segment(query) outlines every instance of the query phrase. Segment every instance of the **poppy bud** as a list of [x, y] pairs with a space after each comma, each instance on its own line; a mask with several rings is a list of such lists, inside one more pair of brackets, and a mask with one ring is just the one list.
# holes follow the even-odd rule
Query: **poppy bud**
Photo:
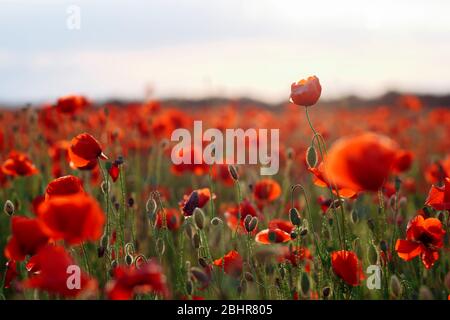
[[198, 260], [200, 266], [204, 268], [207, 268], [208, 266], [208, 264], [206, 260], [204, 259], [206, 258], [200, 257]]
[[194, 213], [194, 221], [198, 229], [202, 230], [204, 228], [205, 222], [205, 217], [202, 209], [198, 208], [195, 208]]
[[322, 294], [324, 298], [328, 298], [329, 297], [331, 292], [331, 288], [329, 287], [324, 287], [322, 290]]
[[244, 276], [247, 281], [252, 282], [254, 281], [254, 279], [253, 275], [249, 272], [245, 272]]
[[258, 222], [258, 218], [256, 217], [252, 217], [252, 218], [249, 224], [247, 232], [248, 231], [249, 233], [254, 231], [256, 229]]
[[291, 208], [289, 212], [290, 220], [292, 224], [296, 226], [300, 226], [301, 225], [301, 221], [299, 213], [297, 209], [295, 208]]
[[317, 153], [315, 147], [312, 145], [307, 149], [306, 154], [306, 161], [309, 167], [312, 168], [316, 167], [317, 163]]
[[381, 240], [383, 241], [380, 241], [380, 249], [385, 253], [386, 253], [388, 248], [387, 244], [385, 240]]
[[186, 285], [186, 291], [188, 295], [192, 295], [193, 291], [193, 284], [191, 280], [187, 280]]
[[301, 284], [301, 290], [303, 295], [306, 296], [308, 295], [310, 288], [310, 280], [308, 274], [304, 272], [305, 273], [302, 273], [301, 281], [300, 286]]
[[192, 239], [192, 242], [195, 249], [198, 249], [200, 246], [200, 242], [201, 242], [199, 234], [195, 233]]
[[217, 226], [222, 223], [224, 222], [220, 219], [221, 218], [215, 217], [211, 220], [211, 223], [212, 225]]
[[359, 221], [359, 215], [357, 210], [355, 209], [354, 208], [351, 212], [351, 221], [355, 224], [357, 224]]
[[121, 155], [119, 155], [115, 161], [115, 164], [118, 165], [122, 165], [124, 162], [124, 157]]
[[97, 249], [97, 252], [98, 258], [102, 258], [104, 255], [106, 250], [105, 247], [101, 246], [100, 245]]
[[441, 213], [440, 211], [437, 217], [442, 223], [445, 223], [445, 214], [442, 210]]
[[185, 225], [185, 231], [189, 239], [192, 239], [195, 233], [193, 226], [189, 223]]
[[378, 259], [378, 254], [374, 246], [373, 245], [369, 245], [368, 249], [368, 259], [371, 265], [372, 264], [376, 264]]
[[308, 229], [306, 228], [302, 228], [302, 230], [300, 232], [300, 236], [304, 237], [305, 236], [307, 235], [308, 231]]
[[156, 213], [157, 208], [157, 204], [154, 198], [149, 198], [146, 203], [146, 210], [147, 212]]
[[371, 218], [370, 217], [367, 221], [369, 229], [373, 232], [375, 231], [375, 224], [373, 219]]
[[114, 202], [114, 205], [113, 203], [116, 212], [119, 212], [120, 208], [120, 203], [118, 202]]
[[428, 287], [424, 285], [422, 285], [419, 290], [419, 300], [433, 300], [433, 296], [432, 293]]
[[402, 286], [397, 276], [396, 275], [392, 275], [390, 279], [389, 285], [390, 291], [392, 295], [394, 298], [398, 298], [401, 297], [402, 293]]
[[4, 205], [4, 211], [8, 216], [12, 216], [15, 212], [15, 207], [12, 201], [7, 199]]
[[402, 182], [400, 178], [399, 177], [395, 177], [395, 191], [398, 192], [399, 192], [401, 185]]
[[204, 284], [208, 283], [209, 282], [209, 278], [207, 274], [201, 269], [196, 267], [192, 267], [190, 270], [192, 274], [195, 278], [198, 281]]
[[239, 180], [239, 176], [236, 168], [234, 165], [229, 165], [228, 168], [230, 175], [234, 181], [238, 181]]
[[291, 240], [292, 239], [296, 239], [298, 235], [297, 232], [293, 231], [290, 233]]
[[125, 257], [125, 262], [129, 267], [133, 262], [133, 256], [129, 254], [128, 253]]
[[130, 197], [128, 200], [128, 207], [131, 208], [133, 207], [135, 202], [133, 197]]
[[163, 240], [164, 239], [159, 238], [156, 242], [156, 248], [157, 252], [161, 255], [163, 255], [165, 251], [165, 244]]
[[110, 189], [110, 186], [109, 181], [105, 180], [101, 183], [101, 189], [103, 193], [104, 194], [105, 194], [109, 193]]

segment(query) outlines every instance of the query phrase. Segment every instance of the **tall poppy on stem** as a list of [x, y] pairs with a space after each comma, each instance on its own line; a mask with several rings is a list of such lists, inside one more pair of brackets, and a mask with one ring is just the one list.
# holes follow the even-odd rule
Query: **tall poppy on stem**
[[360, 281], [364, 279], [362, 264], [354, 252], [345, 250], [341, 250], [332, 252], [331, 256], [332, 268], [334, 273], [346, 283], [351, 286], [356, 286], [360, 284]]
[[303, 79], [291, 85], [291, 90], [290, 101], [295, 104], [301, 106], [308, 107], [316, 104], [320, 97], [322, 88], [321, 87], [319, 80], [316, 76], [312, 76], [305, 79]]
[[59, 196], [75, 194], [80, 192], [84, 192], [81, 181], [79, 178], [72, 175], [68, 175], [66, 176], [60, 177], [51, 181], [46, 188], [45, 197], [47, 200], [55, 196]]
[[226, 273], [232, 276], [239, 276], [242, 272], [243, 260], [241, 256], [237, 251], [233, 250], [229, 252], [223, 257], [215, 260], [213, 261], [214, 265], [220, 268], [224, 267], [223, 268], [225, 273]]
[[95, 167], [97, 159], [107, 159], [106, 155], [103, 152], [99, 142], [91, 135], [87, 133], [82, 133], [73, 138], [71, 142], [71, 145], [68, 150], [69, 157], [71, 161], [71, 165], [78, 169], [91, 168]]
[[440, 187], [433, 185], [430, 190], [427, 198], [425, 204], [432, 207], [437, 210], [450, 210], [450, 178], [446, 177], [444, 181], [444, 186]]

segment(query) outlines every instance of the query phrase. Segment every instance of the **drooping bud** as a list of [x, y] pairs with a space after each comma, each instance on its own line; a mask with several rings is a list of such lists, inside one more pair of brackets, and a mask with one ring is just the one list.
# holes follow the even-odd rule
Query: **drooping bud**
[[306, 154], [306, 161], [309, 167], [312, 168], [316, 167], [317, 163], [317, 153], [315, 147], [312, 145], [307, 149]]
[[234, 181], [238, 181], [239, 179], [239, 175], [236, 167], [235, 166], [230, 164], [228, 167], [228, 168], [230, 175]]
[[296, 208], [291, 208], [289, 212], [289, 215], [291, 223], [296, 226], [300, 226], [301, 224], [300, 214]]
[[205, 216], [202, 209], [198, 208], [195, 208], [194, 213], [194, 221], [198, 229], [202, 230], [204, 228], [205, 222]]
[[12, 201], [7, 199], [4, 205], [4, 211], [8, 216], [12, 216], [15, 212], [15, 207]]
[[220, 218], [216, 217], [215, 217], [211, 220], [211, 224], [215, 226], [217, 226], [223, 223], [223, 222]]

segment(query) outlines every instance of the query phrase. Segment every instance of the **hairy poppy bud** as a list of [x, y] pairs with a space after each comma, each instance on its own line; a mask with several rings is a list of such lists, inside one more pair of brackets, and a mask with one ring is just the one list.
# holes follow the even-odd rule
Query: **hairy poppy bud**
[[200, 257], [198, 260], [200, 266], [204, 268], [207, 268], [208, 266], [208, 264], [206, 260], [204, 259], [206, 258]]
[[8, 216], [12, 216], [15, 212], [15, 207], [12, 201], [7, 199], [4, 205], [4, 211]]
[[133, 207], [135, 202], [133, 197], [129, 197], [131, 198], [128, 198], [128, 207], [131, 208]]
[[133, 264], [133, 260], [134, 260], [132, 255], [128, 254], [125, 257], [125, 263], [129, 266]]
[[208, 283], [209, 282], [209, 278], [207, 274], [201, 269], [196, 267], [192, 267], [190, 270], [192, 274], [195, 278], [198, 281], [204, 284]]
[[198, 208], [195, 208], [194, 213], [194, 221], [198, 229], [202, 230], [204, 228], [205, 222], [205, 217], [202, 209]]
[[355, 209], [354, 208], [351, 212], [351, 221], [355, 224], [357, 224], [359, 221], [359, 215], [357, 210]]
[[400, 298], [402, 294], [402, 286], [397, 276], [396, 275], [392, 275], [390, 279], [389, 285], [390, 291], [393, 297], [396, 298]]
[[299, 213], [297, 209], [295, 208], [291, 208], [289, 212], [289, 215], [291, 223], [296, 226], [300, 226], [301, 225], [301, 221]]
[[248, 214], [248, 216], [247, 214], [244, 220], [244, 226], [247, 232], [252, 232], [248, 230], [251, 228], [250, 227], [250, 223], [252, 219], [252, 216]]
[[197, 233], [193, 235], [192, 242], [195, 249], [198, 249], [200, 246], [200, 242], [201, 242], [199, 234], [198, 235]]
[[309, 167], [312, 168], [316, 167], [317, 163], [317, 153], [315, 147], [312, 145], [307, 149], [306, 154], [306, 161]]
[[254, 281], [254, 279], [253, 275], [249, 272], [245, 272], [244, 276], [247, 281], [252, 282]]
[[233, 180], [237, 181], [239, 180], [239, 176], [237, 170], [237, 168], [233, 165], [229, 165], [228, 168], [230, 175], [231, 176]]
[[308, 229], [306, 228], [302, 228], [302, 230], [300, 232], [300, 236], [304, 237], [305, 236], [307, 235], [308, 231]]
[[101, 184], [101, 189], [104, 195], [105, 194], [106, 194], [110, 192], [110, 184], [108, 180], [104, 180]]
[[100, 245], [97, 249], [97, 254], [98, 258], [102, 258], [104, 256], [106, 249], [105, 247], [101, 246]]
[[258, 218], [256, 217], [252, 217], [248, 226], [247, 232], [251, 233], [252, 232], [256, 229], [258, 222]]
[[292, 239], [296, 239], [298, 235], [297, 232], [293, 231], [290, 233], [291, 240]]
[[220, 219], [221, 218], [215, 217], [211, 220], [211, 224], [215, 226], [217, 226], [221, 224], [222, 223], [224, 222]]
[[328, 298], [329, 297], [331, 292], [331, 288], [329, 287], [324, 287], [322, 290], [322, 295], [324, 298]]

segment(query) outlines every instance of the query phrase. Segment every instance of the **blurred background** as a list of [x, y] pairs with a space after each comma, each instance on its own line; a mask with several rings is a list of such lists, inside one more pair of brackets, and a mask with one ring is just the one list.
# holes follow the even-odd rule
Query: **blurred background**
[[[443, 94], [449, 92], [450, 84], [450, 1], [387, 0], [373, 1], [344, 0], [340, 1], [252, 0], [203, 1], [199, 0], [152, 0], [148, 1], [90, 0], [0, 0], [0, 103], [46, 102], [70, 93], [83, 94], [93, 99], [119, 98], [124, 99], [163, 98], [247, 97], [274, 103], [288, 100], [290, 83], [302, 77], [315, 74], [319, 77], [324, 88], [322, 99], [333, 99], [352, 94], [368, 98], [378, 96], [389, 90], [417, 93]], [[79, 28], [69, 28], [74, 6], [79, 9]]]

